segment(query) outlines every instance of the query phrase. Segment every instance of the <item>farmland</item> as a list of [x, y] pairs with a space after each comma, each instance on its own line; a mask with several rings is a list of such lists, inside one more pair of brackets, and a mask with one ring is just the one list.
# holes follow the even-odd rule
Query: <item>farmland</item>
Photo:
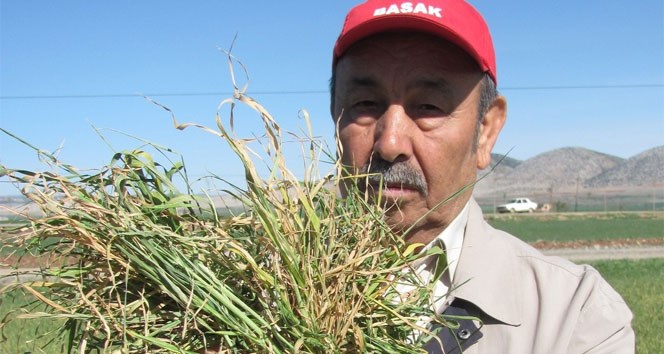
[[559, 243], [580, 241], [605, 242], [627, 240], [641, 240], [645, 239], [664, 240], [664, 212], [617, 212], [607, 213], [600, 212], [596, 213], [542, 213], [511, 215], [488, 214], [487, 220], [494, 227], [508, 232], [530, 243], [534, 243], [543, 241], [548, 242]]

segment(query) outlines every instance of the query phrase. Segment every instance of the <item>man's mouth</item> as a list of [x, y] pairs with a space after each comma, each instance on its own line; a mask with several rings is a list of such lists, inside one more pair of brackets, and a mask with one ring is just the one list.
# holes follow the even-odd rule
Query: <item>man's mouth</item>
[[399, 199], [415, 195], [424, 195], [423, 191], [418, 187], [410, 184], [404, 183], [396, 183], [392, 182], [390, 183], [370, 181], [369, 183], [369, 187], [374, 194], [380, 194], [383, 198], [390, 199]]

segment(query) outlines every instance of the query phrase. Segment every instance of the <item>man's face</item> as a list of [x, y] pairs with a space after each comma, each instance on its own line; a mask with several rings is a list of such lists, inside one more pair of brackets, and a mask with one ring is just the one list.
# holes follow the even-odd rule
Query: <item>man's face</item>
[[456, 47], [434, 37], [418, 34], [385, 34], [365, 40], [352, 48], [337, 62], [333, 114], [339, 121], [338, 131], [342, 149], [340, 156], [342, 163], [350, 168], [353, 174], [379, 172], [383, 175], [383, 189], [379, 191], [379, 179], [370, 179], [367, 191], [375, 200], [380, 192], [388, 223], [396, 229], [403, 231], [415, 225], [407, 237], [408, 242], [428, 242], [447, 226], [460, 211], [470, 197], [470, 190], [443, 205], [439, 204], [475, 181], [477, 166], [482, 167], [475, 150], [475, 132], [478, 122], [478, 108], [482, 73], [470, 57]]

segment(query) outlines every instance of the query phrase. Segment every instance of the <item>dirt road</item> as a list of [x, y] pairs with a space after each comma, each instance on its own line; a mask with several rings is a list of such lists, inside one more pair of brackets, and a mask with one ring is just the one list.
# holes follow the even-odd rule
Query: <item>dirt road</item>
[[576, 262], [603, 260], [634, 259], [657, 258], [664, 258], [664, 246], [650, 246], [646, 247], [632, 247], [610, 248], [563, 248], [542, 250], [543, 254], [559, 256], [570, 260]]

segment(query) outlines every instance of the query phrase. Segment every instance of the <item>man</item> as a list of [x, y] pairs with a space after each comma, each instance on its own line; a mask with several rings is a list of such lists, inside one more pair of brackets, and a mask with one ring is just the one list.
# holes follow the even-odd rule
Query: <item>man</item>
[[[436, 282], [434, 310], [441, 312], [476, 316], [481, 322], [463, 321], [458, 331], [442, 331], [440, 337], [424, 345], [429, 352], [503, 353], [634, 353], [635, 343], [631, 322], [632, 314], [620, 296], [589, 266], [579, 266], [559, 258], [545, 256], [511, 235], [493, 229], [484, 221], [479, 207], [472, 197], [472, 186], [477, 177], [475, 172], [490, 165], [491, 152], [506, 119], [506, 99], [496, 93], [497, 76], [493, 44], [485, 21], [474, 8], [462, 0], [431, 0], [416, 2], [369, 0], [349, 12], [334, 49], [331, 89], [331, 108], [341, 144], [340, 158], [353, 174], [370, 174], [366, 187], [367, 192], [385, 206], [387, 222], [395, 229], [404, 233], [407, 242], [427, 245], [441, 244], [447, 251], [448, 271]], [[415, 267], [424, 279], [430, 279], [436, 259], [427, 259]]]

